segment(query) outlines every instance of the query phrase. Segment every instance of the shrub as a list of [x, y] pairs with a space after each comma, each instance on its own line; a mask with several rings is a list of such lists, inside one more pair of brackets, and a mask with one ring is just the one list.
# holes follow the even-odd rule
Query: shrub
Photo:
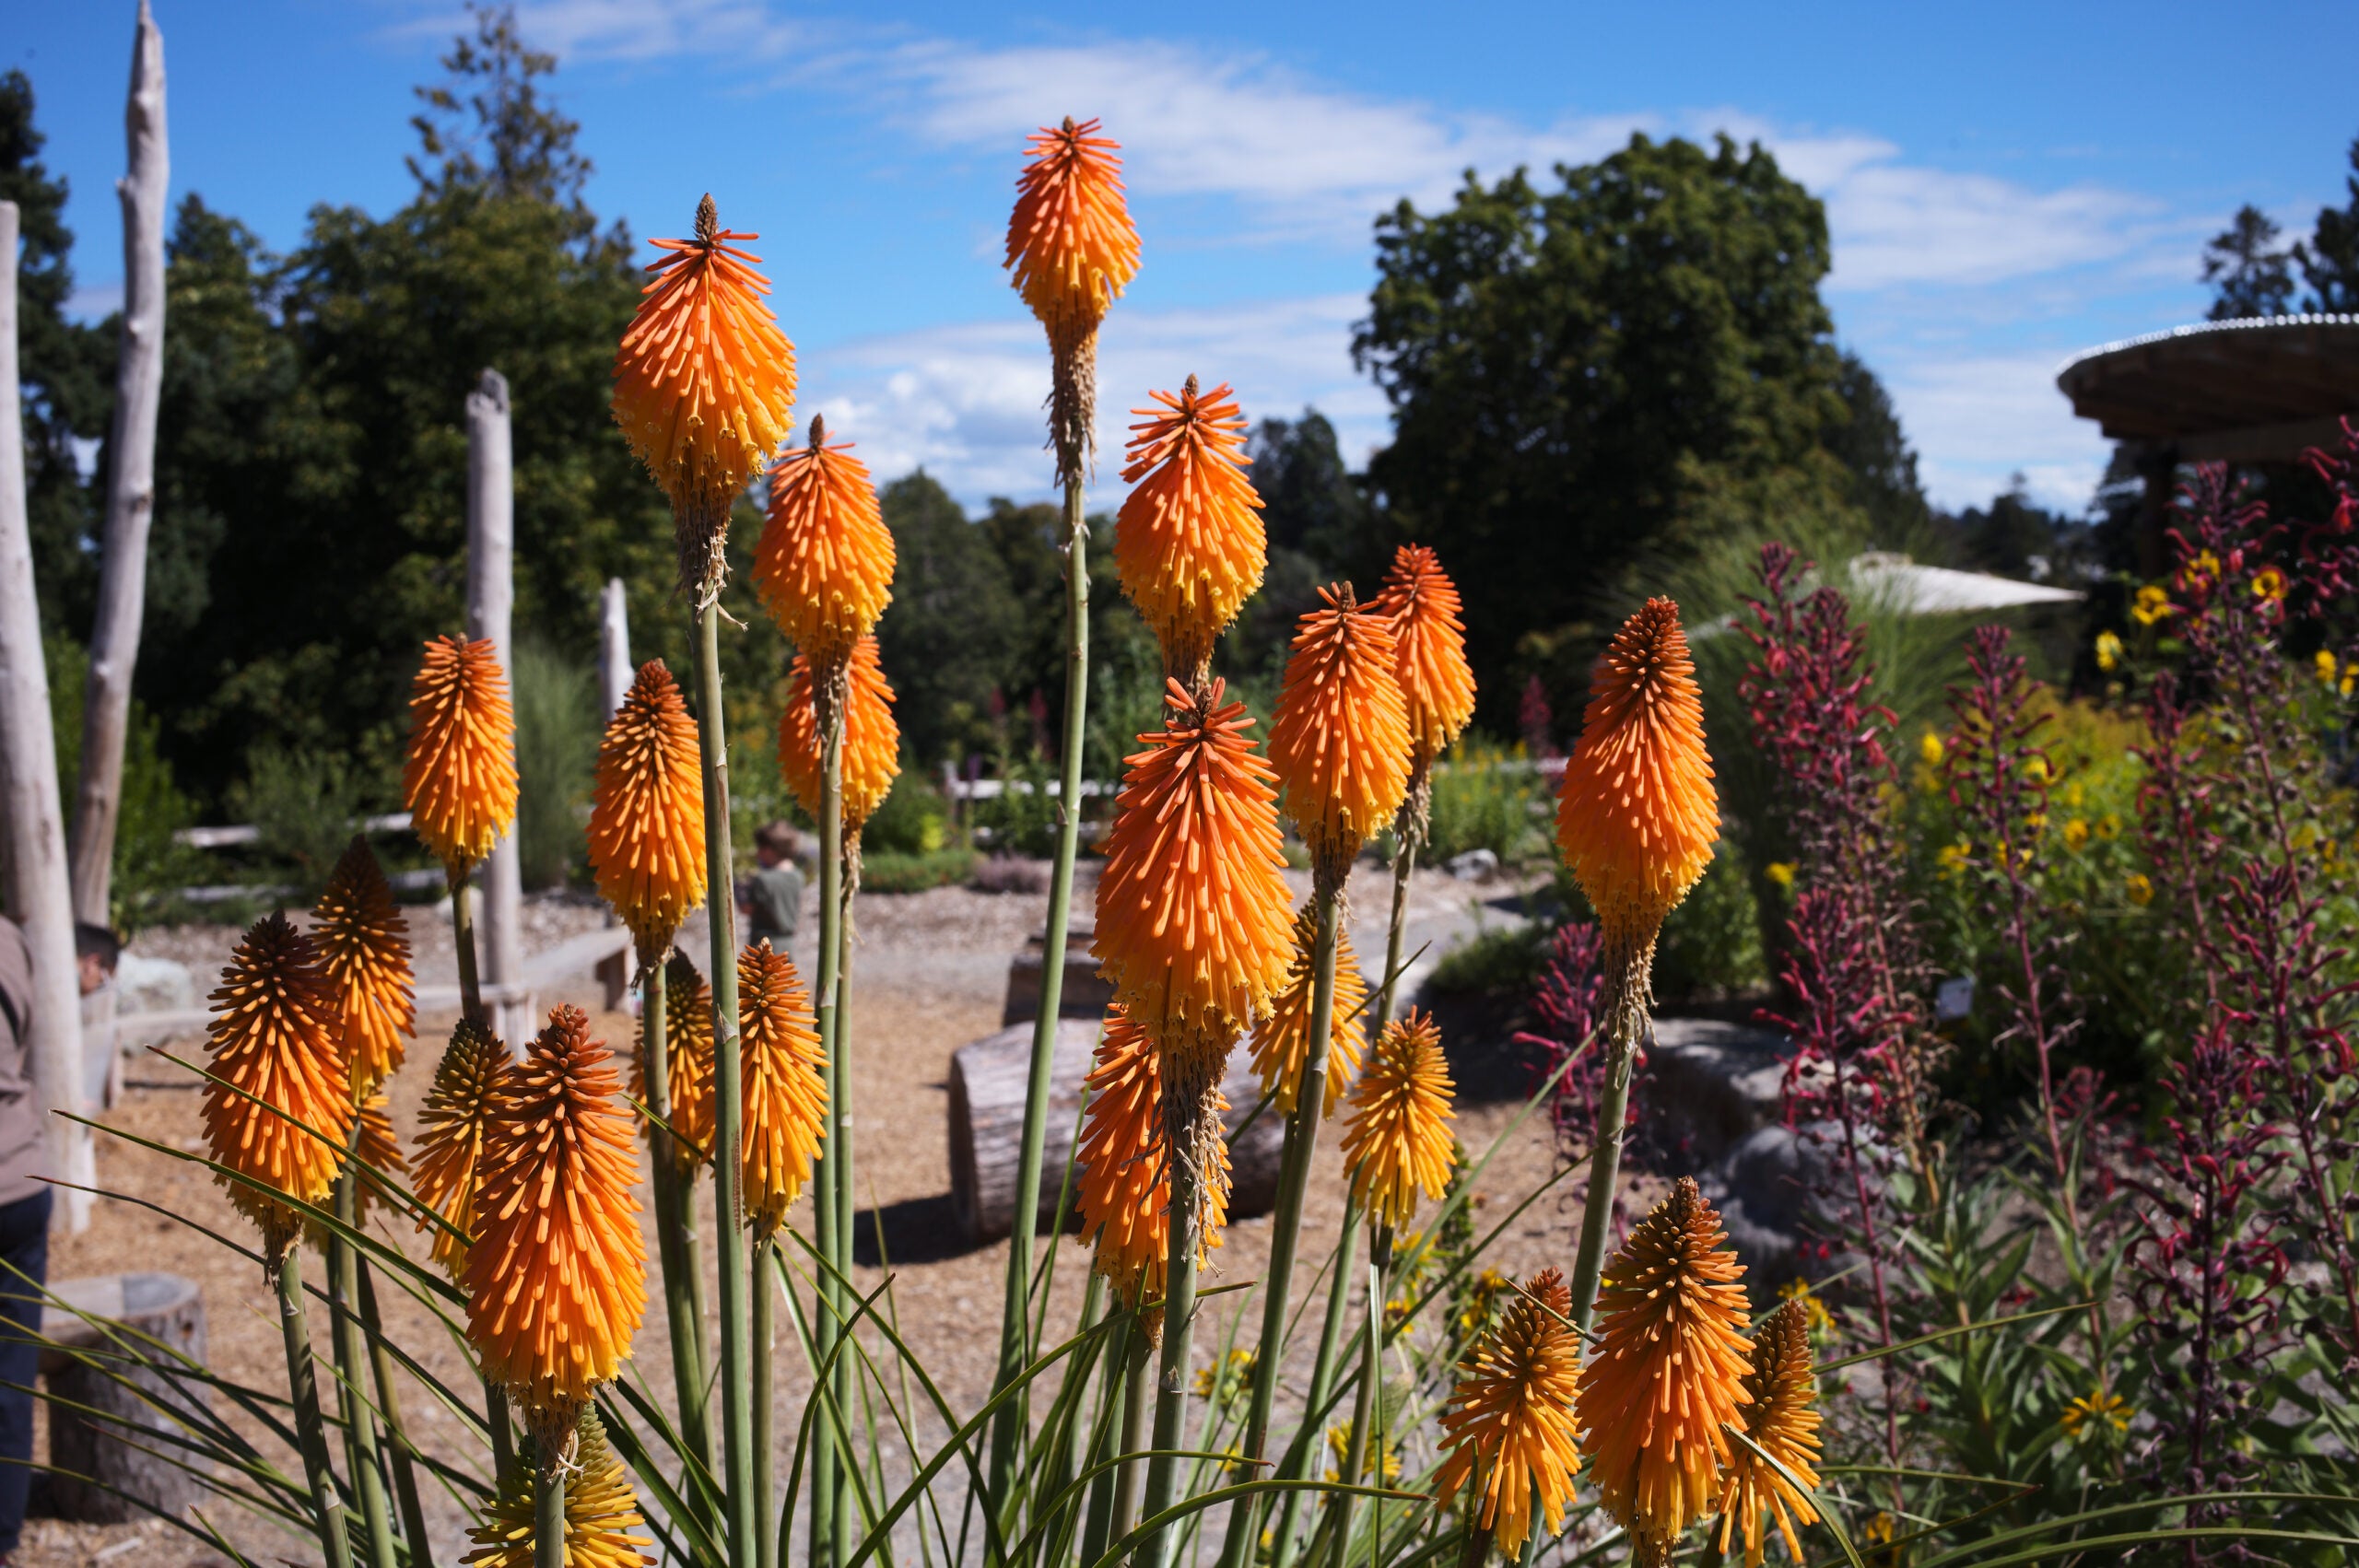
[[1008, 853], [1044, 858], [1054, 853], [1058, 823], [1056, 799], [1049, 793], [1050, 773], [1046, 765], [1035, 759], [1018, 765], [1003, 775], [999, 793], [974, 801], [971, 817], [980, 842], [985, 843], [995, 853]]
[[515, 646], [516, 741], [519, 778], [517, 837], [523, 884], [535, 888], [562, 886], [586, 855], [584, 813], [591, 790], [602, 728], [592, 670], [586, 663], [572, 661], [542, 641], [527, 638]]
[[1446, 994], [1504, 996], [1528, 993], [1538, 977], [1550, 931], [1539, 921], [1515, 925], [1491, 927], [1449, 947], [1441, 956], [1428, 983], [1434, 990]]
[[293, 875], [307, 896], [323, 887], [354, 831], [361, 802], [361, 784], [346, 758], [340, 753], [306, 747], [288, 748], [264, 742], [248, 752], [246, 778], [229, 790], [230, 810], [257, 827], [257, 850], [272, 869]]
[[1657, 996], [1665, 1002], [1717, 1000], [1760, 991], [1769, 977], [1760, 936], [1759, 914], [1750, 878], [1734, 844], [1724, 841], [1717, 849], [1701, 880], [1664, 922], [1659, 941], [1654, 973]]
[[905, 772], [863, 827], [862, 844], [868, 866], [875, 864], [875, 856], [925, 857], [945, 849], [947, 814], [941, 795], [928, 778]]
[[1461, 741], [1434, 771], [1430, 844], [1421, 860], [1434, 865], [1477, 848], [1491, 849], [1504, 867], [1520, 865], [1545, 855], [1548, 849], [1547, 812], [1552, 803], [1545, 780], [1526, 757], [1520, 745], [1509, 750], [1478, 739]]
[[[205, 852], [177, 842], [173, 835], [194, 821], [195, 808], [178, 788], [171, 767], [159, 752], [161, 721], [135, 698], [128, 716], [111, 885], [111, 922], [126, 933], [167, 917], [178, 908], [180, 889], [209, 879], [214, 869]], [[87, 654], [68, 638], [53, 637], [44, 640], [61, 801], [70, 818], [78, 793], [83, 709], [87, 686]]]
[[862, 850], [861, 888], [863, 892], [898, 895], [916, 893], [965, 882], [975, 872], [980, 859], [974, 851], [955, 847], [917, 853]]

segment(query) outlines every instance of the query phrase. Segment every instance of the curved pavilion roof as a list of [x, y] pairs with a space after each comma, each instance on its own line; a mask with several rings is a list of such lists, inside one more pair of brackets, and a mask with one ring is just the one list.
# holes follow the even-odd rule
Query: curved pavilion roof
[[2290, 460], [2306, 447], [2337, 441], [2339, 416], [2359, 415], [2359, 315], [2312, 314], [2209, 322], [2146, 334], [2089, 350], [2062, 365], [2056, 380], [2078, 415], [2096, 420], [2109, 438], [2174, 450], [2178, 462]]

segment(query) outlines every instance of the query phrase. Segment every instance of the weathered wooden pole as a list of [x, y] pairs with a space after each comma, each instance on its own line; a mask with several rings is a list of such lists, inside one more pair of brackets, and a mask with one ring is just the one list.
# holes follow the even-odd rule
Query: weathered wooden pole
[[89, 648], [77, 804], [73, 828], [70, 877], [76, 918], [96, 926], [111, 926], [111, 872], [121, 804], [121, 787], [133, 678], [142, 630], [145, 574], [155, 497], [154, 477], [165, 321], [164, 232], [169, 179], [163, 47], [147, 0], [139, 0], [126, 114], [128, 173], [118, 184], [123, 223], [124, 289], [97, 605]]
[[609, 720], [623, 703], [636, 674], [630, 652], [629, 635], [624, 583], [620, 578], [610, 578], [602, 591], [599, 665], [604, 718]]
[[[468, 532], [467, 635], [493, 642], [513, 699], [521, 703], [512, 643], [513, 545], [512, 451], [508, 383], [498, 371], [487, 369], [466, 401], [468, 440], [467, 509]], [[513, 826], [496, 846], [482, 869], [484, 946], [482, 981], [487, 988], [512, 985], [522, 979], [521, 866]], [[501, 1001], [494, 1009], [496, 1033], [511, 1042], [529, 1039], [536, 1031], [519, 1003]]]
[[[22, 928], [31, 958], [32, 993], [27, 1057], [37, 1106], [42, 1113], [82, 1110], [80, 1010], [72, 904], [49, 696], [29, 538], [19, 380], [18, 299], [19, 212], [14, 202], [0, 201], [0, 861], [6, 861], [6, 908]], [[65, 1181], [88, 1186], [95, 1176], [89, 1129], [53, 1115], [43, 1116], [51, 1170]], [[81, 1231], [88, 1224], [90, 1197], [70, 1187], [58, 1189], [59, 1205], [70, 1231]]]

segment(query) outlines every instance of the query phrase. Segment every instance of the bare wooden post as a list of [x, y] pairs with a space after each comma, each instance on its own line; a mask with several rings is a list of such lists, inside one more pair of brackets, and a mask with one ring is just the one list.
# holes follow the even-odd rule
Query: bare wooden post
[[[64, 825], [29, 538], [18, 365], [18, 274], [19, 212], [14, 202], [0, 201], [0, 837], [5, 837], [6, 909], [24, 930], [33, 968], [28, 1060], [37, 1107], [44, 1113], [84, 1109], [78, 978]], [[94, 1157], [88, 1128], [44, 1114], [51, 1169], [66, 1181], [87, 1186], [95, 1178]], [[69, 1231], [88, 1225], [90, 1195], [69, 1187], [58, 1189], [59, 1203]]]
[[128, 172], [117, 188], [123, 213], [124, 293], [97, 606], [90, 643], [77, 802], [71, 851], [70, 877], [76, 918], [94, 925], [111, 926], [111, 870], [118, 824], [131, 688], [142, 630], [145, 572], [155, 497], [154, 476], [165, 326], [164, 242], [169, 172], [162, 43], [146, 0], [137, 13], [126, 115]]
[[[498, 371], [487, 369], [466, 401], [469, 455], [467, 483], [468, 557], [467, 625], [469, 638], [492, 641], [513, 696], [516, 672], [511, 634], [513, 520], [511, 438], [508, 383]], [[521, 864], [513, 828], [495, 846], [483, 869], [485, 952], [482, 981], [487, 988], [521, 983], [523, 968], [521, 932]], [[502, 1039], [522, 1043], [534, 1032], [526, 1006], [503, 1000], [496, 1007], [496, 1027]]]
[[622, 704], [636, 675], [630, 651], [625, 588], [620, 578], [609, 579], [602, 593], [600, 667], [603, 712], [609, 720]]

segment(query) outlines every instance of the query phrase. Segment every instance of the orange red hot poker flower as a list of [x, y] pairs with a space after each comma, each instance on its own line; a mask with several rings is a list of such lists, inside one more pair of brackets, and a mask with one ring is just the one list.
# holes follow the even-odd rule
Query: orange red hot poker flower
[[[888, 794], [898, 771], [898, 728], [893, 713], [894, 693], [883, 671], [877, 638], [871, 633], [855, 643], [846, 670], [841, 770], [843, 824], [848, 842], [856, 843], [859, 830]], [[807, 813], [816, 820], [821, 811], [824, 762], [808, 657], [798, 653], [791, 667], [787, 701], [780, 718], [778, 755], [782, 776]]]
[[600, 891], [631, 931], [641, 965], [656, 963], [669, 948], [683, 919], [703, 901], [706, 883], [704, 799], [698, 730], [675, 683], [662, 660], [644, 663], [606, 728], [599, 751], [588, 835], [589, 856]]
[[415, 1035], [414, 979], [406, 924], [376, 858], [364, 837], [356, 836], [338, 861], [314, 909], [311, 937], [338, 1004], [341, 1040], [350, 1069], [355, 1097], [365, 1101], [404, 1060], [405, 1037]]
[[788, 451], [772, 469], [767, 521], [759, 540], [753, 568], [757, 591], [781, 632], [816, 665], [827, 670], [851, 656], [854, 643], [870, 633], [889, 601], [896, 557], [893, 537], [885, 525], [866, 465], [849, 455], [851, 445], [826, 446], [824, 421], [814, 415], [807, 447]]
[[[675, 1164], [682, 1172], [691, 1171], [711, 1159], [716, 1138], [715, 1058], [710, 987], [686, 954], [675, 952], [664, 967], [666, 1084], [663, 1118], [676, 1136], [671, 1142]], [[646, 1106], [655, 1104], [649, 1092], [644, 1054], [633, 1053], [628, 1087], [631, 1098]]]
[[1579, 1339], [1567, 1321], [1571, 1293], [1555, 1269], [1543, 1270], [1507, 1306], [1498, 1325], [1485, 1334], [1461, 1365], [1461, 1375], [1441, 1420], [1448, 1456], [1436, 1477], [1437, 1498], [1445, 1505], [1472, 1479], [1478, 1486], [1473, 1517], [1511, 1562], [1532, 1530], [1534, 1495], [1549, 1535], [1560, 1533], [1579, 1460], [1572, 1408], [1579, 1371]]
[[809, 996], [788, 954], [772, 951], [767, 939], [740, 954], [738, 971], [741, 1022], [740, 1044], [744, 1091], [743, 1188], [747, 1215], [758, 1236], [777, 1231], [809, 1177], [825, 1135], [827, 1100], [823, 1071], [825, 1063]]
[[455, 1280], [463, 1280], [465, 1257], [475, 1228], [475, 1200], [481, 1176], [480, 1157], [492, 1113], [505, 1084], [511, 1063], [505, 1045], [480, 1021], [464, 1017], [454, 1031], [421, 1109], [415, 1195], [449, 1227], [420, 1218], [417, 1228], [429, 1234], [432, 1259]]
[[1384, 617], [1357, 606], [1348, 584], [1320, 590], [1327, 607], [1308, 612], [1298, 623], [1270, 732], [1269, 756], [1285, 793], [1285, 806], [1310, 852], [1315, 869], [1337, 886], [1366, 839], [1391, 824], [1404, 797], [1410, 759], [1407, 708], [1394, 669], [1396, 645]]
[[619, 1083], [604, 1044], [589, 1040], [586, 1016], [575, 1007], [558, 1007], [505, 1086], [486, 1135], [475, 1209], [478, 1228], [466, 1262], [468, 1333], [487, 1378], [506, 1386], [540, 1436], [564, 1439], [597, 1386], [615, 1378], [645, 1311], [645, 1252], [631, 1189], [638, 1177], [629, 1116], [618, 1097]]
[[[1083, 1087], [1087, 1098], [1078, 1154], [1081, 1168], [1074, 1191], [1083, 1236], [1093, 1248], [1096, 1271], [1108, 1280], [1121, 1299], [1131, 1306], [1163, 1294], [1169, 1237], [1170, 1180], [1160, 1135], [1161, 1059], [1153, 1039], [1117, 1005], [1108, 1011], [1104, 1034]], [[1221, 1244], [1221, 1224], [1226, 1213], [1227, 1158], [1225, 1143], [1216, 1143], [1215, 1164], [1205, 1186], [1211, 1199], [1199, 1235], [1200, 1262]], [[1215, 1091], [1215, 1115], [1227, 1108]]]
[[428, 641], [413, 689], [411, 734], [404, 778], [404, 797], [418, 837], [442, 862], [453, 886], [485, 858], [515, 819], [517, 796], [513, 715], [507, 679], [490, 640], [443, 637]]
[[1421, 773], [1454, 742], [1472, 717], [1475, 697], [1474, 681], [1465, 651], [1459, 592], [1430, 548], [1414, 544], [1400, 545], [1372, 609], [1388, 621], [1395, 644], [1395, 673], [1404, 696], [1413, 746], [1412, 773]]
[[[1295, 913], [1292, 954], [1285, 983], [1257, 1026], [1250, 1046], [1252, 1064], [1277, 1115], [1290, 1115], [1297, 1101], [1307, 1059], [1315, 979], [1316, 907], [1307, 902]], [[1360, 1061], [1366, 1036], [1361, 1015], [1369, 993], [1347, 930], [1337, 921], [1332, 1029], [1321, 1117], [1332, 1117]]]
[[1121, 506], [1113, 550], [1121, 585], [1160, 642], [1167, 675], [1195, 685], [1216, 640], [1262, 582], [1267, 557], [1260, 500], [1244, 472], [1246, 423], [1226, 382], [1202, 395], [1191, 375], [1179, 395], [1151, 392], [1159, 407], [1132, 410], [1146, 419], [1133, 426], [1121, 478], [1136, 486]]
[[1111, 303], [1137, 273], [1140, 241], [1127, 212], [1116, 142], [1097, 135], [1101, 123], [1095, 118], [1077, 123], [1069, 117], [1056, 129], [1044, 128], [1027, 138], [1027, 158], [1007, 230], [1004, 263], [1024, 300], [1047, 329], [1052, 345], [1064, 348], [1095, 332]]
[[1399, 1227], [1414, 1215], [1420, 1193], [1438, 1200], [1447, 1187], [1456, 1151], [1451, 1127], [1454, 1086], [1442, 1049], [1440, 1032], [1431, 1017], [1413, 1011], [1383, 1030], [1351, 1093], [1352, 1110], [1342, 1145], [1354, 1195], [1377, 1224]]

